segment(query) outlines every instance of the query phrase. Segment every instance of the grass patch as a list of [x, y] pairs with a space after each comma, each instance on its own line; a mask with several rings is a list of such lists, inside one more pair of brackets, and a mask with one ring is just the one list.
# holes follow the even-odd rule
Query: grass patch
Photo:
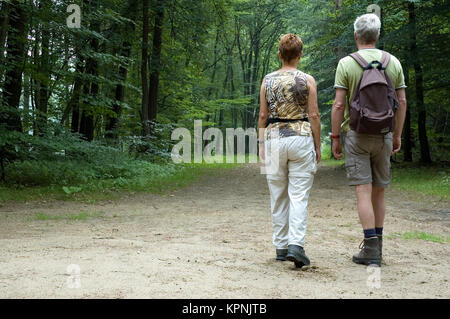
[[103, 213], [101, 212], [96, 212], [92, 213], [86, 212], [81, 212], [77, 214], [73, 214], [57, 215], [53, 216], [43, 213], [36, 213], [35, 218], [37, 220], [43, 221], [52, 220], [86, 220], [90, 217], [94, 218], [99, 216]]
[[450, 243], [450, 237], [446, 236], [437, 235], [424, 232], [415, 231], [413, 232], [409, 232], [399, 233], [392, 235], [387, 236], [388, 238], [399, 237], [399, 238], [408, 240], [409, 239], [417, 239], [438, 243]]
[[393, 165], [392, 172], [392, 186], [397, 189], [410, 192], [417, 193], [428, 196], [434, 196], [441, 200], [450, 200], [450, 170], [448, 167], [432, 166], [418, 167], [420, 166], [407, 166], [403, 164], [401, 165]]
[[336, 167], [343, 166], [345, 164], [345, 160], [327, 159], [321, 159], [321, 164], [322, 162], [325, 166], [332, 167]]
[[331, 147], [330, 143], [322, 143], [321, 148], [321, 163], [329, 167], [335, 167], [342, 166], [346, 163], [344, 159], [340, 160], [337, 160], [331, 157]]
[[[90, 179], [84, 183], [80, 183], [69, 185], [64, 183], [41, 186], [8, 185], [0, 184], [0, 207], [2, 202], [11, 201], [25, 202], [33, 200], [64, 200], [79, 201], [91, 203], [101, 200], [110, 200], [120, 198], [124, 193], [133, 194], [137, 192], [148, 192], [161, 194], [173, 189], [186, 186], [198, 179], [201, 175], [220, 173], [221, 170], [237, 167], [242, 164], [234, 163], [208, 163], [176, 164], [172, 163], [158, 164], [140, 160], [136, 160], [129, 163], [130, 167], [120, 168], [116, 169], [122, 171], [112, 178]], [[42, 220], [45, 220], [45, 216], [41, 216]], [[82, 219], [83, 215], [77, 218]]]

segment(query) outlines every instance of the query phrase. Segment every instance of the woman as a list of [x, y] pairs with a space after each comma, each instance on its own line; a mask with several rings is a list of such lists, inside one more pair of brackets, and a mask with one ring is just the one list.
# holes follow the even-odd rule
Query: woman
[[297, 69], [301, 58], [303, 45], [300, 37], [294, 34], [287, 34], [281, 37], [278, 54], [283, 66], [278, 70], [265, 76], [261, 86], [260, 97], [260, 109], [258, 125], [259, 137], [259, 154], [262, 161], [266, 163], [266, 170], [270, 164], [271, 171], [266, 171], [271, 200], [272, 223], [274, 231], [273, 238], [273, 243], [276, 247], [276, 259], [293, 261], [297, 267], [311, 264], [303, 249], [305, 241], [308, 197], [312, 186], [317, 164], [320, 160], [321, 155], [320, 146], [320, 117], [318, 108], [316, 83], [313, 77]]

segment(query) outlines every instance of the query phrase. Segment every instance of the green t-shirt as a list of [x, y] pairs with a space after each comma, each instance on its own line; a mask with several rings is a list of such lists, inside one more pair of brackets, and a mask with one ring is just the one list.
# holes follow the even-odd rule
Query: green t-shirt
[[[359, 64], [350, 56], [346, 56], [340, 60], [337, 67], [334, 88], [342, 88], [347, 90], [346, 104], [345, 111], [344, 120], [341, 127], [344, 132], [349, 131], [349, 103], [353, 98], [358, 83], [362, 75], [363, 70]], [[395, 89], [406, 88], [402, 67], [400, 62], [395, 56], [391, 55], [390, 61], [386, 69], [386, 73], [390, 78], [395, 88]], [[381, 52], [379, 49], [372, 48], [368, 49], [362, 49], [357, 52], [368, 62], [381, 59]]]

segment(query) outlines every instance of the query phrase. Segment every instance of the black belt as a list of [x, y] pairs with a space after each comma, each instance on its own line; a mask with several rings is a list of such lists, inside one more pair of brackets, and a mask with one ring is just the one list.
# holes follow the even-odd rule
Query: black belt
[[267, 125], [279, 122], [289, 122], [304, 121], [309, 122], [309, 118], [296, 119], [292, 119], [276, 118], [269, 118], [267, 122]]

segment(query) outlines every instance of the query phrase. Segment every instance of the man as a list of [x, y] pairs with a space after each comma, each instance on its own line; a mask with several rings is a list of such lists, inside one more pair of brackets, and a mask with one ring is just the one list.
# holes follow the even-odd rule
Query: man
[[[406, 112], [406, 102], [404, 76], [400, 62], [392, 54], [385, 70], [395, 89], [398, 105], [395, 115], [395, 129], [391, 132], [384, 134], [362, 134], [350, 129], [349, 124], [349, 104], [353, 99], [357, 90], [357, 86], [363, 74], [363, 69], [353, 57], [347, 56], [340, 60], [337, 68], [335, 82], [335, 99], [332, 109], [332, 150], [334, 157], [338, 159], [342, 159], [342, 143], [344, 143], [347, 176], [350, 186], [355, 186], [358, 213], [364, 233], [364, 239], [362, 247], [359, 253], [353, 256], [353, 262], [360, 264], [381, 264], [382, 250], [382, 237], [385, 214], [385, 190], [390, 182], [390, 156], [401, 149], [401, 135]], [[354, 36], [359, 53], [367, 62], [380, 61], [382, 56], [382, 51], [375, 48], [375, 44], [379, 39], [381, 23], [377, 15], [373, 14], [365, 14], [356, 19], [354, 25]], [[342, 129], [342, 137], [339, 135]]]

